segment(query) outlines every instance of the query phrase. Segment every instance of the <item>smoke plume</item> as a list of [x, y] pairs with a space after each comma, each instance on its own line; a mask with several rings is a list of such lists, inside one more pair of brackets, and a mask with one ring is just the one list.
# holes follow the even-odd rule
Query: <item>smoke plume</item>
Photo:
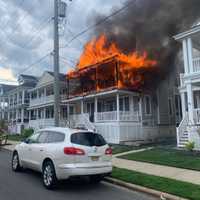
[[[105, 33], [109, 39], [109, 41], [115, 41], [121, 49], [122, 48], [126, 53], [137, 50], [139, 52], [148, 51], [149, 57], [158, 60], [159, 65], [161, 69], [163, 76], [170, 72], [174, 67], [175, 61], [181, 45], [175, 41], [172, 37], [180, 32], [188, 29], [196, 22], [198, 22], [200, 15], [200, 0], [137, 0], [134, 4], [134, 0], [128, 0], [126, 3], [133, 2], [127, 9], [115, 16], [110, 19], [102, 25], [96, 28], [95, 33], [97, 36], [102, 33]], [[97, 15], [94, 21], [99, 21], [106, 16]], [[118, 8], [113, 8], [114, 10]]]

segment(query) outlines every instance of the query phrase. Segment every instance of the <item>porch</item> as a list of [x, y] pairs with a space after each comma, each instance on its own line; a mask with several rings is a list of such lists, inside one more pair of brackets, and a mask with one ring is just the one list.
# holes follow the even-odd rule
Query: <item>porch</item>
[[83, 115], [88, 118], [88, 119], [91, 123], [114, 122], [139, 122], [141, 118], [141, 104], [140, 99], [138, 93], [128, 91], [112, 90], [107, 92], [75, 98], [67, 100], [67, 103], [71, 105], [70, 106], [69, 111], [70, 119], [76, 118], [75, 115]]

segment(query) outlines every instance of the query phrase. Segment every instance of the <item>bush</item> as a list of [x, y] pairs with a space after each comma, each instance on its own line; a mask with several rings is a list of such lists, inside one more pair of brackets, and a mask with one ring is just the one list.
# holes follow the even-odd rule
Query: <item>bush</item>
[[25, 129], [23, 130], [21, 136], [22, 134], [22, 138], [25, 138], [23, 139], [30, 137], [34, 132], [35, 131], [31, 128], [27, 129]]
[[195, 142], [188, 142], [185, 146], [188, 151], [193, 151], [195, 144]]

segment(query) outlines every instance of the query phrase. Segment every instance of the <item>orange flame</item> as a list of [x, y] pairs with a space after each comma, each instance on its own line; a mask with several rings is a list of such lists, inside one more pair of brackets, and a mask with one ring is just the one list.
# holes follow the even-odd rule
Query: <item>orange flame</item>
[[107, 88], [111, 88], [115, 87], [123, 89], [138, 89], [143, 87], [147, 78], [149, 80], [150, 74], [154, 71], [157, 61], [148, 58], [146, 51], [141, 54], [137, 52], [133, 52], [128, 54], [123, 53], [121, 49], [113, 42], [108, 45], [107, 39], [104, 33], [100, 37], [94, 38], [86, 44], [83, 52], [81, 56], [77, 65], [77, 70], [71, 70], [67, 75], [68, 79], [76, 78], [80, 79], [80, 84], [78, 89], [77, 87], [77, 93], [85, 93], [96, 90], [97, 91], [103, 90]]
[[87, 67], [87, 66], [95, 64], [101, 62], [101, 61], [113, 56], [117, 55], [119, 60], [127, 64], [126, 66], [128, 67], [135, 68], [145, 67], [154, 66], [158, 63], [157, 62], [153, 60], [147, 59], [147, 53], [145, 52], [141, 55], [140, 55], [136, 52], [131, 53], [127, 55], [122, 52], [113, 41], [109, 46], [105, 45], [107, 44], [107, 39], [104, 33], [98, 39], [94, 38], [85, 45], [84, 51], [80, 57], [79, 62], [77, 66], [79, 69]]

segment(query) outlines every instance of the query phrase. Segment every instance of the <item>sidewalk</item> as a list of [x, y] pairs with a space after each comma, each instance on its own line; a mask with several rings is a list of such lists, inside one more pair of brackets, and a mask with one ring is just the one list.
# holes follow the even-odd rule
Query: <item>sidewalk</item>
[[17, 143], [18, 145], [19, 142], [8, 140], [7, 144], [8, 142], [8, 145], [3, 146], [0, 148], [5, 149], [11, 151], [13, 151]]
[[183, 181], [195, 184], [199, 184], [200, 186], [200, 171], [189, 170], [185, 169], [178, 168], [165, 166], [154, 164], [147, 163], [143, 162], [133, 161], [117, 158], [114, 157], [113, 160], [113, 166], [120, 168], [122, 168], [148, 174], [162, 177], [179, 180], [179, 181]]

